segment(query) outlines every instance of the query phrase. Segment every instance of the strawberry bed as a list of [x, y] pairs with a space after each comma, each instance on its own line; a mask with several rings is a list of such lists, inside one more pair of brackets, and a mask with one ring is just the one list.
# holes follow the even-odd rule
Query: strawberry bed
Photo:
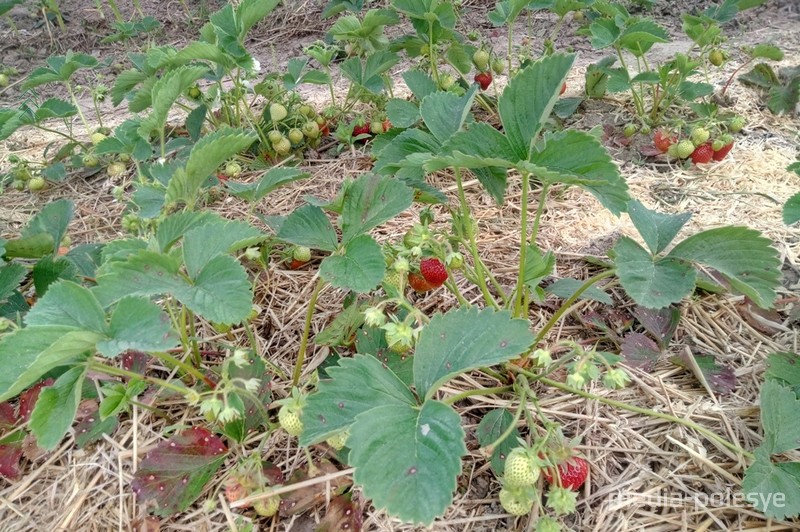
[[211, 530], [472, 530], [793, 529], [800, 509], [797, 340], [800, 239], [798, 214], [796, 6], [783, 2], [681, 3], [681, 16], [656, 5], [579, 2], [324, 2], [287, 6], [268, 0], [165, 9], [164, 5], [107, 6], [90, 12], [67, 1], [50, 4], [31, 21], [21, 1], [3, 4], [9, 48], [0, 91], [0, 221], [0, 362], [0, 521], [15, 530], [62, 529]]

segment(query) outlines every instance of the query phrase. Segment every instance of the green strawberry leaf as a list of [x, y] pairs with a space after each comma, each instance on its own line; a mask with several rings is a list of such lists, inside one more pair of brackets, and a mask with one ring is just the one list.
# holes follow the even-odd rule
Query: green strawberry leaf
[[349, 463], [355, 467], [354, 481], [363, 487], [364, 495], [371, 499], [376, 508], [386, 510], [403, 521], [430, 525], [436, 517], [441, 515], [452, 502], [457, 478], [461, 471], [461, 458], [467, 451], [464, 442], [464, 432], [460, 425], [460, 417], [452, 408], [440, 402], [429, 400], [420, 408], [407, 404], [391, 404], [378, 407], [359, 415], [350, 429], [348, 444], [351, 448]]
[[69, 224], [73, 216], [74, 207], [72, 201], [64, 199], [60, 199], [47, 205], [27, 223], [21, 234], [23, 238], [35, 237], [40, 234], [45, 233], [51, 236], [56, 246], [50, 250], [57, 248], [66, 233]]
[[768, 355], [765, 379], [769, 380], [773, 380], [785, 386], [791, 387], [794, 391], [796, 395], [800, 398], [800, 355], [789, 352], [775, 352]]
[[335, 230], [322, 209], [311, 205], [305, 205], [295, 210], [283, 221], [278, 232], [278, 238], [296, 245], [332, 252], [337, 249], [338, 240]]
[[65, 257], [57, 257], [51, 254], [39, 259], [34, 266], [32, 272], [32, 276], [36, 292], [39, 297], [44, 296], [50, 287], [59, 280], [72, 281], [78, 281], [77, 270], [72, 261]]
[[785, 225], [790, 225], [800, 221], [800, 191], [789, 198], [784, 205], [783, 210], [783, 220]]
[[61, 326], [82, 329], [102, 334], [106, 332], [105, 314], [102, 307], [89, 289], [70, 281], [62, 281], [52, 285], [45, 295], [35, 304], [25, 318], [25, 323], [30, 326]]
[[407, 70], [402, 75], [402, 77], [416, 99], [416, 100], [421, 102], [425, 97], [437, 91], [437, 85], [427, 73], [419, 70]]
[[647, 208], [637, 200], [631, 200], [627, 206], [627, 211], [637, 230], [644, 240], [651, 253], [657, 254], [664, 250], [672, 241], [681, 229], [690, 218], [692, 214], [688, 212], [676, 215], [663, 214]]
[[77, 330], [67, 326], [29, 326], [15, 331], [0, 338], [0, 366], [3, 370], [0, 374], [0, 402], [13, 397], [35, 382], [52, 369], [67, 364], [83, 354], [93, 351], [97, 342], [103, 338], [99, 333]]
[[411, 205], [413, 198], [413, 191], [400, 181], [388, 177], [371, 174], [363, 174], [360, 178], [347, 187], [344, 193], [342, 220], [341, 224], [343, 233], [342, 240], [346, 245], [355, 238], [367, 232], [404, 211]]
[[575, 55], [555, 54], [537, 61], [517, 74], [503, 92], [498, 101], [498, 109], [503, 126], [509, 141], [519, 160], [527, 160], [533, 140], [541, 130], [559, 96], [561, 87], [574, 61]]
[[266, 239], [267, 235], [243, 221], [225, 221], [219, 220], [186, 231], [183, 243], [183, 256], [187, 271], [191, 278], [196, 278], [200, 272], [211, 260], [220, 255], [238, 251], [243, 248], [255, 245]]
[[154, 515], [165, 517], [185, 511], [194, 500], [198, 498], [206, 484], [224, 461], [227, 450], [222, 441], [207, 429], [199, 427], [183, 430], [162, 442], [145, 456], [131, 483], [131, 487], [139, 502], [154, 501]]
[[769, 454], [776, 454], [800, 448], [800, 401], [791, 388], [784, 386], [773, 380], [767, 380], [762, 387], [761, 394], [761, 419], [765, 435], [762, 445]]
[[82, 365], [71, 369], [61, 375], [52, 386], [43, 387], [30, 418], [30, 428], [37, 441], [38, 446], [46, 450], [53, 450], [57, 446], [72, 424], [80, 401], [83, 382], [88, 366]]
[[26, 277], [28, 271], [23, 265], [16, 263], [8, 263], [0, 267], [0, 302], [4, 301], [7, 298], [18, 288], [21, 281]]
[[[556, 281], [545, 288], [545, 291], [563, 299], [571, 297], [577, 290], [583, 286], [584, 282], [576, 279], [568, 278], [564, 278]], [[595, 286], [592, 286], [585, 290], [579, 297], [580, 300], [589, 300], [596, 301], [603, 304], [612, 305], [613, 301], [609, 295], [601, 289]]]
[[140, 250], [127, 257], [126, 261], [111, 261], [101, 267], [93, 292], [101, 303], [109, 305], [129, 295], [146, 297], [164, 294], [171, 294], [193, 311], [211, 321], [226, 324], [239, 323], [248, 316], [252, 307], [252, 289], [246, 271], [234, 258], [227, 255], [218, 255], [207, 263], [194, 279], [187, 280], [179, 271], [180, 264], [174, 257], [146, 250]]
[[[506, 409], [502, 408], [498, 408], [488, 412], [481, 420], [476, 431], [478, 441], [481, 447], [486, 447], [496, 442], [514, 421], [514, 415]], [[491, 457], [491, 467], [496, 474], [501, 475], [504, 473], [506, 459], [511, 450], [519, 445], [517, 440], [520, 436], [518, 429], [514, 428], [510, 434], [506, 437], [495, 447]]]
[[[170, 215], [165, 218], [160, 222], [156, 231], [156, 239], [160, 251], [166, 253], [177, 241], [183, 237], [186, 232], [193, 228], [216, 221], [221, 222], [225, 220], [212, 212], [205, 211], [201, 212], [181, 211]], [[113, 241], [108, 245], [104, 251], [104, 263], [109, 252], [116, 249], [108, 246], [115, 246], [119, 242], [130, 242], [130, 247], [145, 249], [141, 244], [141, 240], [137, 240], [119, 241]]]
[[776, 297], [775, 290], [778, 286], [780, 274], [780, 262], [777, 251], [771, 245], [770, 240], [762, 236], [758, 231], [742, 227], [729, 226], [703, 231], [684, 240], [672, 249], [666, 258], [676, 258], [708, 266], [718, 271], [731, 285], [734, 289], [750, 298], [755, 304], [762, 308], [770, 308]]
[[510, 360], [522, 353], [530, 347], [534, 339], [526, 320], [513, 319], [508, 311], [496, 312], [490, 309], [462, 308], [449, 311], [445, 314], [436, 314], [422, 332], [416, 347], [414, 358], [414, 379], [417, 393], [428, 400], [444, 382], [461, 373], [478, 367], [489, 366]]
[[450, 92], [436, 92], [425, 97], [420, 103], [420, 113], [425, 124], [430, 132], [439, 142], [443, 143], [461, 129], [470, 114], [470, 110], [477, 91], [477, 86], [473, 85], [464, 96], [460, 97]]
[[[241, 416], [225, 424], [222, 428], [222, 432], [231, 439], [241, 443], [256, 429], [267, 426], [269, 419], [267, 407], [271, 399], [271, 377], [262, 358], [251, 354], [247, 359], [247, 363], [240, 367], [234, 364], [229, 365], [229, 375], [233, 383], [233, 391], [227, 395], [229, 400], [233, 399], [240, 410]], [[244, 387], [243, 382], [255, 378], [259, 383], [258, 388], [252, 393], [247, 391]]]
[[225, 186], [229, 193], [235, 196], [251, 202], [255, 202], [259, 201], [272, 191], [286, 184], [302, 179], [308, 178], [311, 174], [292, 168], [277, 167], [269, 170], [262, 176], [260, 180], [254, 183], [241, 183], [228, 180], [225, 182]]
[[403, 128], [408, 128], [416, 124], [420, 119], [420, 114], [418, 106], [414, 103], [409, 101], [397, 98], [392, 98], [387, 103], [386, 108], [387, 116], [394, 127]]
[[107, 338], [99, 342], [96, 347], [100, 354], [110, 358], [129, 350], [152, 351], [165, 351], [180, 344], [180, 340], [176, 332], [172, 330], [169, 319], [156, 304], [144, 298], [138, 297], [125, 297], [119, 301], [111, 315]]
[[343, 255], [332, 255], [325, 258], [321, 263], [319, 272], [321, 277], [335, 287], [351, 290], [361, 293], [369, 292], [377, 286], [383, 278], [385, 267], [385, 261], [379, 244], [368, 235], [362, 234], [349, 241], [345, 248]]
[[619, 280], [626, 292], [638, 304], [651, 309], [659, 309], [678, 302], [692, 291], [695, 285], [696, 273], [690, 264], [683, 260], [671, 257], [655, 258], [629, 237], [622, 237], [614, 247], [615, 261]]
[[151, 113], [141, 124], [138, 131], [142, 137], [149, 138], [153, 131], [162, 131], [166, 124], [168, 114], [177, 99], [199, 79], [209, 71], [207, 66], [191, 66], [185, 65], [166, 72], [163, 77], [154, 83], [151, 91], [152, 97]]
[[541, 146], [537, 146], [529, 160], [537, 167], [533, 172], [535, 176], [548, 183], [562, 182], [568, 184], [576, 184], [587, 190], [597, 198], [600, 203], [616, 215], [625, 211], [630, 200], [627, 184], [620, 174], [616, 165], [598, 139], [589, 133], [574, 131], [565, 131], [556, 133], [549, 133], [545, 135]]
[[770, 519], [780, 520], [791, 519], [800, 515], [800, 462], [772, 463], [769, 458], [769, 452], [762, 447], [755, 450], [756, 460], [746, 471], [742, 486], [746, 500]]
[[338, 366], [327, 367], [327, 372], [331, 379], [320, 381], [316, 392], [309, 396], [302, 415], [304, 430], [300, 438], [300, 444], [305, 447], [321, 441], [351, 426], [357, 415], [382, 406], [412, 406], [416, 404], [416, 399], [405, 384], [389, 369], [373, 356], [357, 354], [350, 358], [341, 358]]

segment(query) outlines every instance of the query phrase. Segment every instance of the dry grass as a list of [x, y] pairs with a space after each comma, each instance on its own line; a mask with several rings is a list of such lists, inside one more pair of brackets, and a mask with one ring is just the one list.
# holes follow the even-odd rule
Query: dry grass
[[[563, 424], [565, 433], [582, 437], [582, 448], [592, 465], [592, 477], [580, 493], [578, 513], [564, 521], [569, 529], [582, 531], [783, 530], [800, 529], [797, 523], [770, 522], [736, 497], [746, 465], [744, 458], [680, 425], [576, 397], [542, 386], [537, 389], [544, 413]], [[800, 229], [781, 224], [780, 204], [800, 187], [800, 179], [784, 169], [796, 157], [798, 122], [763, 112], [748, 90], [734, 84], [730, 90], [736, 111], [748, 117], [748, 128], [729, 158], [718, 164], [687, 169], [626, 161], [621, 167], [634, 197], [664, 212], [690, 211], [695, 215], [678, 238], [706, 228], [743, 223], [772, 238], [784, 261], [788, 279], [800, 275]], [[796, 322], [798, 285], [787, 282], [781, 293], [780, 323], [767, 333], [744, 314], [738, 297], [698, 296], [683, 302], [681, 324], [669, 349], [670, 357], [688, 350], [709, 354], [734, 370], [739, 383], [733, 394], [710, 396], [689, 372], [663, 360], [652, 373], [633, 372], [633, 385], [619, 392], [592, 387], [591, 393], [691, 420], [748, 450], [761, 443], [758, 398], [767, 353], [778, 350], [798, 351]], [[144, 509], [136, 503], [128, 484], [143, 455], [161, 440], [167, 425], [200, 423], [196, 410], [178, 402], [164, 406], [173, 418], [164, 421], [136, 407], [114, 434], [82, 451], [75, 449], [71, 436], [53, 453], [33, 458], [21, 481], [0, 484], [0, 530], [143, 530]], [[547, 201], [538, 244], [556, 252], [559, 276], [582, 278], [586, 276], [585, 254], [602, 255], [621, 234], [635, 236], [629, 218], [613, 218], [589, 195], [577, 189], [555, 190]], [[496, 498], [499, 486], [473, 434], [483, 412], [494, 407], [515, 408], [517, 403], [504, 396], [476, 396], [458, 403], [469, 445], [455, 501], [433, 528], [444, 531], [529, 530], [533, 524], [526, 518], [515, 520], [503, 512]], [[256, 301], [264, 310], [255, 323], [259, 352], [286, 375], [293, 369], [307, 303], [316, 281], [316, 269], [292, 271], [274, 262], [268, 271], [257, 272]], [[9, 235], [50, 200], [65, 196], [76, 201], [76, 217], [69, 231], [75, 243], [107, 240], [123, 235], [118, 223], [123, 209], [108, 193], [114, 184], [100, 177], [72, 179], [39, 196], [9, 192], [0, 199], [0, 220]], [[505, 206], [496, 206], [473, 181], [466, 189], [480, 228], [479, 246], [484, 260], [506, 286], [513, 284], [513, 272], [507, 267], [518, 258], [519, 187], [512, 181]], [[333, 199], [343, 179], [357, 176], [371, 165], [367, 155], [346, 153], [340, 157], [305, 161], [313, 177], [276, 191], [255, 208], [265, 214], [285, 214], [303, 203], [304, 195]], [[216, 531], [233, 529], [236, 512], [220, 497], [223, 478], [216, 478], [195, 508], [160, 525], [162, 530]], [[281, 431], [255, 434], [229, 457], [226, 467], [257, 448], [287, 475], [306, 465], [306, 455]], [[343, 294], [328, 287], [322, 291], [312, 323], [312, 338], [340, 311]], [[310, 530], [326, 511], [323, 504], [306, 515], [261, 523], [269, 530]], [[380, 241], [400, 238], [418, 217], [414, 208], [374, 232]], [[412, 530], [365, 504], [364, 530]], [[16, 135], [3, 149], [24, 155], [40, 154], [45, 140], [25, 133]], [[213, 208], [228, 217], [259, 223], [249, 206], [231, 197]], [[465, 375], [447, 384], [443, 395], [497, 384], [479, 375]], [[417, 301], [429, 314], [455, 306], [455, 298], [442, 290]], [[586, 331], [572, 316], [553, 331], [548, 341], [580, 337]], [[305, 371], [306, 375], [328, 356], [327, 348], [312, 346]], [[548, 305], [531, 310], [532, 327], [538, 328], [553, 310]], [[463, 279], [456, 280], [467, 300], [479, 301], [480, 293]], [[453, 194], [453, 182], [444, 174], [431, 177], [431, 183]], [[305, 21], [292, 12], [280, 12], [281, 28]], [[593, 311], [597, 304], [580, 302], [570, 316]], [[296, 13], [314, 12], [312, 2], [302, 2]], [[285, 378], [276, 384], [276, 395], [288, 393]], [[246, 342], [243, 330], [234, 330], [234, 341]], [[438, 220], [445, 220], [445, 207], [436, 207]], [[321, 447], [311, 450], [316, 457], [327, 452]], [[582, 75], [580, 67], [574, 73], [576, 87]], [[214, 337], [209, 327], [200, 333]], [[798, 47], [788, 49], [796, 59]], [[216, 503], [204, 510], [205, 500]]]

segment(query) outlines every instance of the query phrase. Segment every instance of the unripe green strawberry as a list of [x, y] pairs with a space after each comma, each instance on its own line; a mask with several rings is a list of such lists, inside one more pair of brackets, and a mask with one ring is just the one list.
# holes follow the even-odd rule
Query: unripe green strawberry
[[725, 144], [721, 139], [715, 139], [712, 144], [712, 150], [715, 151], [719, 151], [723, 146], [724, 148]]
[[202, 93], [198, 86], [194, 85], [196, 86], [190, 87], [187, 91], [187, 96], [191, 99], [195, 100], [200, 98], [202, 95]]
[[131, 157], [130, 154], [125, 153], [121, 153], [118, 155], [118, 159], [120, 162], [127, 163], [131, 161]]
[[93, 145], [97, 145], [98, 144], [107, 138], [106, 135], [103, 134], [99, 132], [96, 132], [91, 134], [91, 141]]
[[40, 177], [34, 177], [28, 181], [27, 186], [28, 189], [33, 192], [37, 192], [42, 190], [46, 187], [46, 182], [44, 178]]
[[501, 60], [498, 57], [491, 62], [491, 67], [494, 73], [498, 75], [504, 74], [503, 73], [505, 69], [505, 63]]
[[288, 114], [287, 110], [282, 104], [276, 103], [272, 103], [269, 108], [270, 119], [274, 122], [279, 122], [286, 118]]
[[511, 451], [506, 460], [504, 472], [504, 486], [515, 488], [533, 485], [537, 481], [539, 474], [538, 468], [534, 468], [531, 460], [524, 448], [518, 447]]
[[736, 115], [733, 119], [732, 118], [729, 124], [729, 128], [732, 133], [737, 133], [741, 131], [745, 125], [746, 121], [744, 117]]
[[709, 138], [711, 133], [706, 129], [701, 127], [697, 127], [692, 131], [690, 136], [691, 140], [695, 147], [705, 143]]
[[637, 129], [638, 129], [636, 125], [632, 123], [629, 123], [624, 126], [623, 132], [624, 136], [629, 138], [633, 136], [637, 133]]
[[85, 167], [90, 168], [97, 167], [99, 164], [99, 160], [96, 156], [89, 154], [84, 156], [82, 161]]
[[227, 163], [224, 169], [224, 174], [229, 177], [238, 177], [242, 172], [242, 167], [236, 162], [232, 161]]
[[285, 405], [280, 408], [278, 415], [278, 419], [281, 426], [286, 432], [292, 436], [300, 436], [302, 433], [304, 428], [299, 413], [296, 412], [287, 405]]
[[449, 73], [445, 73], [439, 76], [439, 85], [442, 90], [447, 90], [451, 88], [455, 82], [455, 78]]
[[474, 53], [472, 58], [475, 65], [479, 70], [484, 71], [486, 70], [489, 64], [490, 59], [490, 55], [486, 50], [480, 49]]
[[316, 121], [311, 121], [311, 120], [302, 125], [302, 133], [306, 136], [311, 139], [317, 139], [320, 135], [320, 131], [319, 126]]
[[124, 174], [127, 168], [125, 164], [121, 162], [112, 162], [107, 168], [107, 172], [109, 176], [114, 177], [118, 177]]
[[272, 130], [268, 132], [267, 137], [269, 141], [273, 144], [279, 143], [283, 136], [280, 131], [276, 130]]
[[676, 152], [678, 158], [683, 159], [688, 158], [692, 153], [695, 149], [695, 147], [691, 140], [685, 139], [680, 141], [677, 145]]
[[292, 252], [292, 259], [304, 262], [308, 262], [311, 258], [311, 252], [310, 248], [303, 246], [295, 246]]
[[293, 127], [288, 133], [288, 137], [291, 143], [295, 145], [299, 144], [303, 142], [304, 138], [303, 132], [299, 129]]
[[723, 53], [719, 49], [715, 49], [710, 52], [708, 57], [711, 64], [718, 67], [722, 65], [725, 59]]
[[313, 117], [315, 113], [314, 109], [310, 105], [304, 104], [299, 107], [299, 112], [306, 117], [309, 118]]
[[513, 515], [518, 516], [524, 515], [530, 512], [532, 504], [532, 500], [527, 500], [522, 494], [504, 487], [500, 490], [499, 497], [500, 502], [504, 510]]
[[643, 125], [642, 125], [640, 129], [640, 133], [644, 135], [650, 135], [651, 131], [651, 127], [649, 125], [645, 124]]
[[400, 293], [402, 289], [401, 284], [403, 277], [401, 273], [393, 270], [388, 270], [384, 277], [384, 282], [387, 285], [392, 287]]
[[256, 500], [253, 504], [253, 508], [258, 515], [264, 517], [270, 517], [274, 515], [278, 512], [280, 505], [280, 498], [276, 494], [265, 499]]
[[22, 191], [25, 189], [26, 185], [25, 181], [19, 180], [13, 180], [11, 186], [12, 188], [18, 191]]
[[676, 142], [675, 144], [671, 144], [668, 148], [666, 152], [669, 157], [674, 158], [678, 158], [678, 145]]
[[280, 140], [273, 144], [273, 148], [279, 156], [283, 156], [288, 155], [291, 151], [291, 143], [288, 138], [282, 136]]
[[0, 88], [4, 88], [8, 86], [9, 84], [9, 79], [7, 75], [5, 74], [0, 74]]
[[349, 434], [347, 431], [342, 431], [331, 437], [326, 440], [326, 443], [336, 450], [341, 450], [346, 444]]
[[467, 38], [471, 41], [475, 42], [475, 41], [479, 40], [480, 36], [480, 34], [476, 29], [475, 31], [474, 29], [467, 33]]

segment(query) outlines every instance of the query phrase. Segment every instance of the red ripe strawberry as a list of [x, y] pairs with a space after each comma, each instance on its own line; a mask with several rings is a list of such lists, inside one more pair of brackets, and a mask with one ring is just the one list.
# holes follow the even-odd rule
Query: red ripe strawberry
[[290, 263], [289, 265], [290, 269], [295, 270], [302, 268], [309, 261], [303, 261], [295, 259], [291, 259]]
[[435, 288], [421, 275], [414, 272], [409, 272], [408, 276], [408, 280], [409, 286], [413, 289], [418, 292], [426, 292], [431, 290]]
[[[560, 464], [557, 468], [561, 487], [573, 490], [576, 490], [582, 486], [588, 477], [589, 469], [589, 464], [583, 457], [575, 456], [570, 458], [567, 462]], [[544, 468], [543, 473], [545, 478], [550, 485], [554, 484], [553, 472], [552, 468]]]
[[560, 90], [560, 95], [562, 95], [566, 92], [567, 86], [566, 82], [564, 82]]
[[706, 143], [696, 147], [690, 156], [694, 164], [705, 164], [711, 161], [714, 153], [711, 143], [707, 142]]
[[435, 258], [427, 258], [420, 261], [420, 272], [426, 281], [431, 284], [434, 289], [442, 285], [448, 277], [448, 274], [444, 264], [439, 259], [434, 257]]
[[354, 126], [352, 136], [356, 137], [360, 135], [369, 135], [370, 133], [370, 128], [369, 124], [364, 124], [360, 125], [356, 125]]
[[730, 143], [724, 146], [718, 150], [714, 151], [712, 157], [714, 161], [719, 161], [723, 160], [732, 149], [734, 143], [730, 141]]
[[491, 83], [493, 78], [490, 72], [480, 72], [474, 76], [474, 80], [479, 84], [482, 90], [487, 90]]
[[668, 135], [664, 131], [659, 129], [655, 131], [653, 138], [654, 144], [662, 153], [666, 153], [671, 145], [675, 143], [677, 139]]
[[228, 181], [228, 176], [223, 173], [218, 173], [217, 175], [217, 179], [221, 182], [225, 182]]

